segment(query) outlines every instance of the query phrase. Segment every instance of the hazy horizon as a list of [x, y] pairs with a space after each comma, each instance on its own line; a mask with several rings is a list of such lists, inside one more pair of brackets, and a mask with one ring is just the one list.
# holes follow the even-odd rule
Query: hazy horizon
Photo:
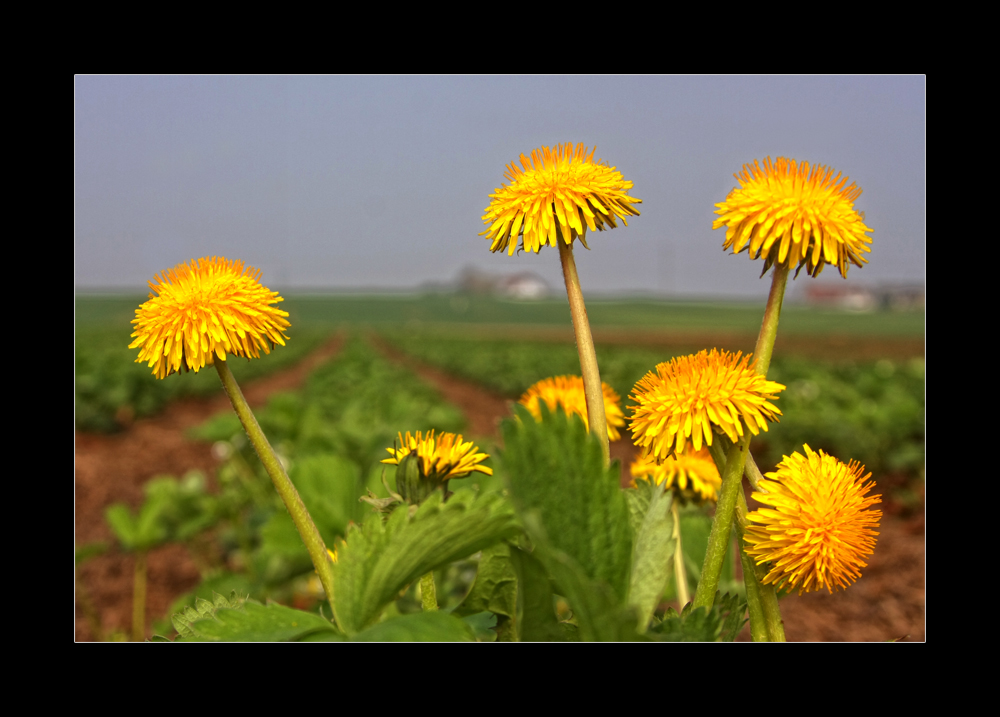
[[[261, 269], [261, 281], [274, 291], [418, 292], [428, 283], [449, 284], [467, 265], [492, 275], [533, 271], [556, 293], [563, 285], [557, 252], [490, 254], [481, 217], [508, 164], [542, 145], [583, 142], [635, 184], [630, 194], [643, 200], [627, 227], [587, 235], [591, 250], [576, 251], [583, 288], [588, 295], [651, 295], [659, 298], [764, 300], [770, 281], [758, 278], [763, 263], [722, 251], [724, 230], [711, 230], [715, 204], [724, 200], [743, 164], [779, 155], [833, 167], [864, 190], [855, 204], [873, 230], [869, 265], [849, 268], [847, 284], [866, 287], [925, 283], [926, 82], [923, 76], [801, 77], [531, 76], [291, 76], [77, 76], [75, 84], [75, 286], [78, 291], [144, 292], [153, 275], [192, 259], [220, 254]], [[843, 282], [833, 267], [816, 280], [803, 274], [789, 286], [789, 300], [795, 300], [807, 282]]]

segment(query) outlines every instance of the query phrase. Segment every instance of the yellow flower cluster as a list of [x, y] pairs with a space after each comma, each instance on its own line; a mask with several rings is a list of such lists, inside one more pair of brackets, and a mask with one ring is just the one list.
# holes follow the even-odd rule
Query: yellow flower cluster
[[865, 232], [873, 231], [864, 224], [863, 216], [854, 210], [853, 203], [862, 192], [854, 183], [845, 187], [848, 179], [821, 164], [810, 170], [810, 164], [780, 157], [773, 163], [767, 158], [762, 169], [756, 160], [736, 176], [740, 186], [731, 191], [725, 202], [717, 204], [716, 213], [722, 216], [713, 223], [713, 229], [727, 226], [724, 249], [732, 248], [734, 254], [747, 249], [751, 259], [765, 257], [765, 271], [774, 263], [795, 267], [806, 266], [809, 274], [817, 276], [826, 263], [835, 264], [846, 279], [848, 261], [859, 267], [868, 262], [861, 253], [871, 251], [867, 245], [873, 241]]
[[[545, 379], [534, 384], [522, 395], [518, 402], [527, 407], [537, 421], [541, 419], [540, 403], [545, 403], [551, 412], [560, 404], [567, 415], [575, 414], [581, 417], [589, 431], [589, 424], [583, 378], [579, 376], [564, 375]], [[618, 394], [607, 384], [602, 382], [602, 387], [609, 440], [615, 441], [620, 439], [619, 429], [625, 425], [624, 415], [620, 404], [621, 400]]]
[[228, 261], [222, 257], [211, 257], [180, 265], [155, 277], [156, 283], [150, 282], [149, 300], [136, 309], [135, 328], [129, 348], [141, 347], [136, 362], [147, 362], [157, 377], [162, 379], [184, 366], [197, 372], [206, 365], [212, 365], [214, 357], [225, 362], [227, 353], [248, 358], [257, 358], [261, 349], [267, 354], [275, 343], [284, 345], [288, 313], [270, 306], [284, 300], [276, 292], [272, 292], [258, 282], [260, 272], [244, 265], [240, 260]]
[[707, 448], [696, 450], [688, 443], [684, 452], [678, 456], [665, 458], [659, 463], [650, 455], [642, 456], [633, 462], [630, 469], [633, 480], [640, 479], [652, 480], [656, 484], [665, 483], [667, 490], [675, 487], [683, 492], [688, 490], [689, 484], [691, 491], [703, 501], [716, 501], [722, 480], [717, 468]]
[[872, 474], [862, 475], [865, 468], [856, 462], [845, 464], [822, 451], [815, 452], [806, 444], [803, 455], [797, 452], [785, 457], [773, 472], [760, 481], [761, 492], [752, 493], [755, 500], [772, 507], [759, 509], [748, 514], [748, 519], [757, 524], [747, 528], [745, 538], [747, 554], [759, 564], [770, 563], [770, 569], [763, 583], [780, 583], [789, 589], [798, 588], [799, 594], [824, 588], [833, 593], [832, 588], [844, 589], [860, 577], [860, 568], [867, 565], [862, 559], [873, 553], [881, 511], [867, 509], [880, 502], [880, 496], [867, 496], [874, 483], [864, 483]]
[[630, 425], [635, 443], [646, 453], [660, 459], [682, 454], [689, 439], [697, 452], [703, 444], [712, 445], [714, 430], [725, 434], [735, 443], [743, 436], [745, 428], [755, 435], [761, 430], [768, 431], [765, 420], [775, 420], [782, 412], [770, 403], [785, 386], [757, 374], [749, 363], [750, 354], [740, 359], [741, 351], [734, 354], [713, 349], [661, 363], [636, 384], [631, 397], [636, 403]]
[[581, 143], [574, 148], [570, 143], [557, 145], [555, 151], [546, 146], [532, 151], [530, 160], [523, 153], [519, 158], [524, 171], [511, 162], [505, 175], [511, 184], [496, 189], [482, 219], [490, 227], [481, 234], [491, 241], [491, 252], [507, 249], [510, 255], [514, 255], [520, 235], [524, 251], [537, 252], [546, 244], [556, 248], [559, 237], [568, 245], [577, 237], [586, 245], [584, 237], [586, 230], [604, 230], [606, 223], [615, 228], [617, 216], [627, 225], [627, 216], [640, 214], [632, 205], [642, 201], [627, 194], [634, 184], [624, 179], [622, 174], [614, 168], [593, 160], [594, 149], [590, 151]]
[[463, 436], [452, 433], [442, 433], [435, 438], [435, 431], [431, 430], [425, 437], [419, 430], [415, 435], [398, 433], [400, 447], [386, 448], [392, 457], [381, 461], [386, 464], [398, 465], [403, 458], [412, 453], [418, 455], [422, 475], [432, 481], [443, 482], [447, 480], [464, 477], [474, 471], [489, 475], [493, 474], [493, 469], [479, 464], [489, 456], [478, 449], [471, 441], [463, 443]]

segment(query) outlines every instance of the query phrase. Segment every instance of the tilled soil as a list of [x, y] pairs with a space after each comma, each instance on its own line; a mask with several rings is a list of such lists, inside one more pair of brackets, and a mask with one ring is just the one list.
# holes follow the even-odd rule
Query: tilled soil
[[[142, 487], [148, 480], [162, 474], [180, 476], [192, 469], [204, 471], [211, 487], [217, 462], [208, 444], [187, 439], [184, 433], [219, 412], [233, 409], [220, 384], [219, 395], [212, 398], [184, 399], [171, 403], [160, 415], [137, 420], [125, 430], [115, 435], [91, 434], [77, 431], [75, 444], [76, 470], [75, 494], [76, 508], [75, 539], [77, 546], [100, 540], [113, 544], [113, 535], [104, 520], [105, 509], [117, 502], [124, 502], [134, 510], [143, 502]], [[79, 642], [129, 633], [131, 627], [133, 560], [131, 556], [113, 549], [107, 553], [86, 561], [81, 568], [79, 577], [83, 590], [77, 590], [75, 635]], [[200, 573], [184, 546], [172, 544], [150, 551], [148, 558], [147, 634], [151, 634], [152, 621], [165, 615], [176, 598], [194, 588], [200, 581]], [[248, 383], [241, 387], [249, 404], [254, 408], [263, 405], [272, 393], [299, 388], [311, 370], [337, 353], [343, 341], [338, 335], [293, 368]], [[95, 635], [92, 622], [99, 626], [100, 635]]]
[[[875, 551], [860, 580], [846, 591], [789, 596], [780, 603], [789, 641], [883, 641], [897, 639], [924, 641], [924, 529], [922, 506], [918, 514], [903, 518], [887, 504]], [[208, 445], [185, 439], [184, 432], [217, 412], [232, 409], [221, 389], [218, 398], [175, 402], [160, 416], [139, 420], [120, 434], [110, 436], [76, 433], [76, 544], [113, 539], [103, 517], [106, 507], [121, 500], [135, 509], [142, 501], [142, 484], [157, 475], [167, 473], [179, 476], [191, 469], [203, 470], [212, 482], [217, 463]], [[131, 622], [133, 561], [128, 555], [113, 551], [86, 562], [79, 573], [83, 589], [77, 591], [76, 640], [85, 641], [128, 633]], [[509, 413], [510, 399], [429, 366], [421, 365], [380, 343], [380, 348], [391, 358], [403, 362], [440, 390], [445, 399], [459, 407], [467, 416], [469, 437], [498, 439], [498, 422]], [[150, 552], [148, 565], [147, 634], [154, 618], [163, 617], [175, 599], [199, 584], [199, 572], [184, 546], [170, 545]], [[272, 392], [297, 388], [311, 369], [336, 353], [341, 340], [335, 339], [293, 368], [242, 387], [252, 407], [262, 405]], [[627, 434], [611, 445], [611, 454], [627, 468], [636, 451]], [[90, 623], [97, 621], [101, 635], [95, 635]], [[746, 628], [739, 639], [750, 639]]]

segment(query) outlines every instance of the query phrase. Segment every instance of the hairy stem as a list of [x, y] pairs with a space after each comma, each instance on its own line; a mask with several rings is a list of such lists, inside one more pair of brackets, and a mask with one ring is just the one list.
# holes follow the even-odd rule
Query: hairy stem
[[420, 584], [422, 607], [424, 611], [430, 611], [439, 610], [436, 595], [436, 588], [433, 570], [421, 577]]
[[605, 465], [610, 462], [609, 441], [602, 385], [597, 362], [596, 352], [584, 302], [571, 244], [567, 244], [560, 238], [558, 244], [567, 293], [582, 371], [590, 431], [598, 437], [604, 453]]
[[302, 538], [323, 586], [332, 611], [333, 607], [333, 572], [327, 549], [321, 536], [299, 495], [258, 423], [225, 361], [216, 359], [214, 363], [227, 393], [250, 441], [290, 514], [297, 530]]

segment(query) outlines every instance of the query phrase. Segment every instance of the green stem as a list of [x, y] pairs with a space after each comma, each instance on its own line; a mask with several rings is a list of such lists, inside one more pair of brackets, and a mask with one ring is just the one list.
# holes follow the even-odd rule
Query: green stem
[[132, 629], [132, 641], [140, 642], [145, 640], [145, 610], [147, 587], [147, 552], [143, 550], [135, 550], [134, 572]]
[[776, 265], [773, 270], [771, 286], [761, 328], [755, 348], [755, 360], [756, 372], [762, 376], [766, 376], [771, 359], [777, 332], [778, 324], [789, 271], [789, 267], [785, 265]]
[[333, 574], [331, 562], [323, 540], [295, 487], [284, 470], [246, 401], [226, 362], [216, 359], [214, 363], [227, 393], [250, 441], [290, 514], [297, 530], [302, 538], [323, 586], [332, 611], [333, 609]]
[[742, 567], [747, 596], [747, 602], [752, 638], [754, 642], [761, 642], [772, 641], [769, 632], [762, 603], [760, 577], [757, 572], [757, 567], [745, 552], [744, 545], [744, 536], [747, 525], [747, 507], [745, 497], [741, 493], [737, 502], [735, 525], [738, 539], [737, 543]]
[[436, 595], [436, 588], [433, 571], [432, 571], [421, 577], [420, 584], [422, 605], [423, 611], [431, 611], [438, 610], [438, 605]]
[[610, 460], [608, 432], [603, 393], [594, 344], [571, 245], [559, 238], [558, 244], [566, 288], [581, 366], [590, 429], [599, 439], [603, 450], [606, 466]]
[[725, 469], [722, 476], [722, 484], [710, 534], [701, 576], [694, 598], [693, 608], [703, 607], [710, 608], [714, 601], [725, 557], [729, 546], [738, 494], [742, 492], [742, 476], [749, 437], [746, 436], [731, 448], [727, 455]]
[[671, 511], [673, 516], [674, 524], [673, 535], [676, 542], [674, 552], [674, 566], [676, 589], [679, 605], [681, 609], [689, 602], [690, 598], [683, 552], [680, 525], [680, 520], [677, 500], [675, 499], [671, 505]]

